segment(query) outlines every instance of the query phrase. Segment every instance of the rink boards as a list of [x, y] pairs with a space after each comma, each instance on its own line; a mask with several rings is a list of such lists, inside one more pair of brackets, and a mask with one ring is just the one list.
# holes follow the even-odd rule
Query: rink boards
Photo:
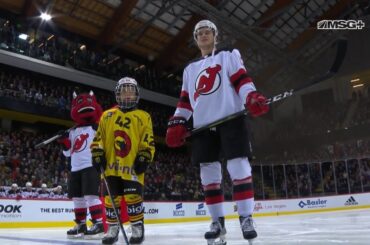
[[[67, 226], [71, 225], [74, 218], [73, 207], [73, 202], [68, 200], [26, 200], [0, 199], [0, 228], [25, 227], [44, 227]], [[255, 201], [255, 216], [270, 216], [331, 211], [340, 210], [351, 209], [370, 208], [370, 193], [363, 193], [361, 194], [352, 194], [322, 197], [315, 197], [295, 199], [284, 199], [264, 201]], [[209, 214], [205, 203], [201, 202], [144, 202], [145, 223], [156, 223], [179, 222], [209, 220]], [[225, 212], [227, 218], [234, 218], [238, 217], [236, 205], [232, 202], [225, 202]]]

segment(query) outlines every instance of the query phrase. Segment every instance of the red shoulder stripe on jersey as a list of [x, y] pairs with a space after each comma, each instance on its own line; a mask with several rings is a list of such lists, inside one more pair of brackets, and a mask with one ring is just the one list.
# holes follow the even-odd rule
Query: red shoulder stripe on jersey
[[243, 74], [247, 74], [247, 71], [245, 69], [241, 68], [239, 70], [232, 75], [231, 74], [230, 80], [233, 85], [237, 79], [238, 80], [241, 75]]
[[191, 111], [193, 111], [191, 106], [190, 104], [189, 95], [187, 91], [181, 91], [179, 102], [178, 101], [177, 107], [187, 109]]
[[240, 89], [244, 84], [250, 83], [252, 82], [252, 81], [251, 77], [248, 76], [246, 70], [241, 68], [242, 69], [240, 69], [230, 77], [230, 80], [235, 89], [238, 94]]

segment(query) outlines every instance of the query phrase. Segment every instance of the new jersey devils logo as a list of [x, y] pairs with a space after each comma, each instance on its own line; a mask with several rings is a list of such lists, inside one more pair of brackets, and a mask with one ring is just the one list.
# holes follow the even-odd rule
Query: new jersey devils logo
[[131, 149], [131, 141], [129, 137], [126, 132], [117, 130], [117, 131], [114, 132], [115, 142], [115, 151], [116, 155], [122, 158], [128, 155]]
[[209, 67], [200, 72], [196, 80], [195, 86], [194, 101], [196, 101], [200, 94], [201, 95], [206, 95], [214, 93], [219, 87], [221, 83], [221, 80], [219, 72], [221, 70], [221, 66], [218, 64], [214, 67]]
[[86, 147], [87, 145], [87, 140], [89, 136], [89, 134], [87, 133], [83, 134], [81, 134], [76, 137], [74, 141], [73, 146], [72, 153], [79, 152], [83, 151]]

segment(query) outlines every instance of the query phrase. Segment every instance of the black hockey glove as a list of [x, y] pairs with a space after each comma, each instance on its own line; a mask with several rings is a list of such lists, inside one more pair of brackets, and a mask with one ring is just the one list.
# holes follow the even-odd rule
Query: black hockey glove
[[105, 153], [103, 149], [97, 148], [95, 148], [91, 150], [92, 156], [92, 163], [94, 167], [95, 167], [99, 174], [100, 172], [101, 174], [101, 166], [104, 170], [106, 168], [107, 162], [105, 157]]
[[139, 175], [145, 172], [148, 166], [151, 161], [151, 154], [149, 150], [142, 150], [144, 151], [139, 151], [137, 154], [133, 167], [136, 174], [137, 175]]

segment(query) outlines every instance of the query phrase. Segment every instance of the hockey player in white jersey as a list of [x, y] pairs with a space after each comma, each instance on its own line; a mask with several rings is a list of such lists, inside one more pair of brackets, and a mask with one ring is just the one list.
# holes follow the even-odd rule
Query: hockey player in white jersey
[[37, 197], [37, 192], [32, 188], [32, 184], [31, 182], [27, 182], [24, 189], [22, 189], [22, 198], [33, 198]]
[[9, 198], [13, 198], [20, 199], [21, 197], [21, 191], [18, 186], [18, 184], [14, 183], [13, 183], [7, 193], [7, 197]]
[[38, 194], [37, 193], [37, 198], [42, 199], [46, 199], [50, 197], [50, 191], [48, 189], [46, 184], [44, 182], [41, 186], [41, 189], [37, 192]]
[[[193, 124], [196, 129], [234, 113], [247, 109], [251, 116], [256, 117], [268, 112], [269, 108], [266, 104], [266, 98], [257, 91], [243, 64], [241, 56], [237, 49], [223, 50], [216, 50], [216, 44], [218, 32], [217, 27], [210, 20], [202, 20], [196, 24], [194, 31], [194, 37], [203, 57], [189, 63], [184, 70], [181, 95], [174, 116], [169, 120], [166, 138], [166, 142], [169, 147], [178, 147], [184, 144], [187, 131], [185, 124], [193, 115]], [[233, 188], [233, 199], [236, 203], [243, 237], [250, 241], [258, 236], [254, 228], [252, 216], [254, 205], [254, 196], [250, 162], [251, 154], [250, 143], [248, 137], [246, 117], [240, 117], [192, 137], [192, 161], [200, 164], [200, 174], [205, 196], [205, 200], [212, 219], [210, 230], [204, 234], [209, 244], [227, 244], [224, 237], [226, 233], [223, 206], [224, 197], [221, 186], [222, 179], [221, 166], [221, 160], [227, 160], [227, 169], [232, 180]]]
[[[95, 135], [98, 122], [102, 113], [101, 107], [97, 102], [92, 90], [90, 93], [83, 93], [78, 95], [74, 92], [72, 103], [71, 116], [76, 124], [74, 128], [70, 130], [68, 134], [60, 139], [59, 143], [63, 144], [64, 149], [63, 153], [66, 157], [70, 157], [71, 165], [71, 176], [68, 185], [68, 197], [73, 199], [74, 204], [74, 208], [76, 227], [67, 231], [67, 237], [72, 239], [76, 238], [93, 239], [101, 239], [104, 234], [104, 229], [102, 221], [103, 209], [101, 201], [98, 193], [100, 181], [100, 176], [92, 164], [91, 157], [90, 145]], [[88, 230], [86, 224], [87, 209], [89, 209], [93, 226]]]

